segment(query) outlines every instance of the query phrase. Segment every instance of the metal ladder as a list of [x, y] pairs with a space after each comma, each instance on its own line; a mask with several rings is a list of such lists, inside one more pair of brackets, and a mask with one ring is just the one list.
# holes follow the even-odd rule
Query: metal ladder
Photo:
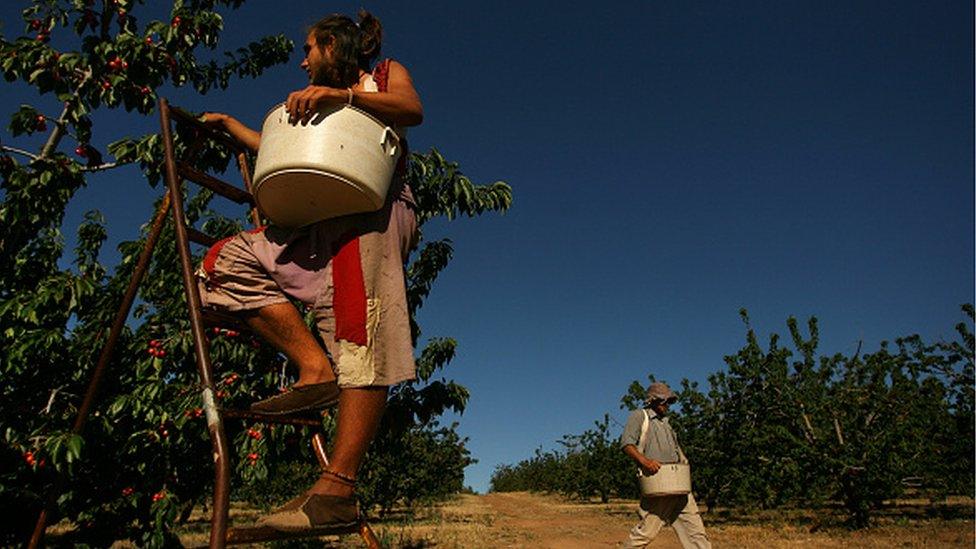
[[[350, 527], [290, 533], [259, 526], [234, 528], [228, 526], [230, 496], [231, 452], [224, 429], [224, 419], [240, 419], [264, 423], [306, 426], [320, 429], [312, 437], [312, 447], [321, 467], [325, 469], [329, 463], [324, 436], [321, 432], [321, 420], [295, 416], [276, 416], [240, 410], [222, 409], [216, 405], [214, 375], [210, 357], [209, 341], [204, 333], [207, 327], [233, 327], [246, 330], [242, 323], [232, 315], [202, 308], [190, 247], [190, 242], [210, 247], [219, 240], [186, 224], [182, 195], [183, 180], [188, 180], [238, 204], [251, 206], [250, 217], [256, 227], [261, 224], [252, 193], [252, 182], [246, 149], [230, 136], [209, 127], [184, 111], [171, 106], [162, 97], [158, 104], [165, 157], [165, 179], [167, 190], [154, 216], [150, 230], [106, 343], [100, 355], [72, 431], [79, 435], [89, 414], [105, 370], [123, 327], [164, 225], [167, 214], [171, 211], [186, 296], [195, 355], [200, 381], [202, 406], [212, 444], [215, 475], [209, 548], [219, 548], [229, 545], [275, 540], [355, 533], [359, 534], [369, 549], [380, 549], [380, 544], [365, 518]], [[173, 139], [173, 121], [193, 127], [199, 137], [198, 144], [209, 138], [230, 149], [235, 155], [245, 189], [227, 183], [177, 159]], [[59, 486], [50, 497], [36, 524], [30, 547], [38, 547], [42, 542], [48, 513], [60, 491]]]

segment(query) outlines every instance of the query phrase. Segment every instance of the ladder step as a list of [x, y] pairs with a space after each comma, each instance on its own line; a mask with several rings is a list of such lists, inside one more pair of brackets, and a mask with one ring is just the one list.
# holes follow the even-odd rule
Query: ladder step
[[296, 425], [314, 427], [321, 427], [322, 423], [321, 417], [315, 418], [311, 415], [322, 413], [313, 411], [286, 415], [275, 415], [235, 409], [221, 409], [220, 413], [225, 418], [247, 420], [267, 423]]
[[210, 247], [217, 243], [219, 239], [190, 227], [186, 227], [187, 233], [189, 240], [195, 243]]
[[233, 314], [209, 308], [202, 308], [201, 313], [203, 321], [206, 326], [214, 327], [231, 328], [243, 333], [250, 333], [250, 329], [247, 326], [240, 318]]
[[286, 539], [294, 539], [358, 533], [360, 529], [359, 525], [337, 528], [324, 528], [295, 532], [281, 532], [265, 526], [259, 526], [235, 528], [228, 528], [226, 540], [227, 545]]
[[239, 204], [255, 205], [252, 195], [246, 191], [234, 186], [208, 174], [196, 169], [184, 162], [177, 162], [179, 175], [211, 190], [216, 193], [229, 199]]

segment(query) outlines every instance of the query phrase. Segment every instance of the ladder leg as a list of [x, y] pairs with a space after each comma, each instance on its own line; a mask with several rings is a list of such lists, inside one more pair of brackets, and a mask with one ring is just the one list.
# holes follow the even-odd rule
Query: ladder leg
[[199, 292], [196, 283], [185, 222], [180, 179], [177, 172], [168, 101], [160, 98], [159, 105], [162, 135], [165, 155], [165, 177], [172, 203], [173, 222], [179, 255], [183, 282], [189, 311], [191, 331], [194, 343], [195, 356], [201, 383], [203, 404], [213, 449], [213, 457], [215, 469], [215, 479], [211, 525], [210, 548], [221, 549], [225, 546], [228, 522], [230, 470], [229, 459], [229, 449], [221, 416], [215, 404], [213, 374], [209, 350], [209, 342], [204, 333]]
[[[170, 205], [170, 194], [167, 190], [156, 212], [144, 247], [140, 255], [110, 330], [108, 338], [100, 354], [85, 395], [76, 417], [72, 430], [72, 434], [81, 434], [86, 420], [94, 403], [103, 376], [125, 323], [143, 277], [148, 268], [151, 257], [163, 227]], [[58, 477], [35, 524], [35, 528], [28, 546], [32, 549], [41, 546], [49, 512], [55, 505], [63, 484], [62, 477]]]
[[367, 547], [370, 549], [381, 549], [381, 546], [372, 529], [366, 521], [362, 521], [359, 525], [359, 533]]
[[320, 433], [315, 433], [312, 438], [312, 444], [313, 450], [318, 460], [320, 466], [324, 471], [329, 465], [329, 460], [325, 448], [325, 437]]

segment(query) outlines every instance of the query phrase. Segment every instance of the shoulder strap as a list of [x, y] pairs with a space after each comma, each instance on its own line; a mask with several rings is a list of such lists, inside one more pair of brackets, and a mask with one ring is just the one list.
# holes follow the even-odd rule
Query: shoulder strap
[[[644, 416], [641, 428], [641, 433], [638, 442], [638, 450], [643, 454], [645, 454], [645, 448], [647, 441], [647, 435], [649, 427], [649, 416], [646, 410], [642, 408], [642, 411]], [[637, 476], [640, 477], [644, 475], [642, 470], [639, 466], [637, 469]]]
[[387, 58], [377, 64], [372, 73], [373, 78], [376, 83], [378, 92], [386, 92], [388, 88], [389, 70], [391, 59]]
[[642, 452], [640, 453], [645, 453], [645, 449], [647, 442], [647, 434], [649, 427], [649, 416], [646, 409], [642, 409], [644, 417], [641, 428], [641, 432], [640, 437], [638, 443], [638, 449]]
[[[374, 68], [372, 75], [373, 79], [376, 84], [378, 92], [388, 92], [389, 70], [392, 59], [386, 58], [377, 64]], [[401, 136], [401, 147], [402, 151], [397, 162], [395, 169], [395, 173], [402, 175], [406, 174], [409, 151], [409, 146], [405, 138]]]

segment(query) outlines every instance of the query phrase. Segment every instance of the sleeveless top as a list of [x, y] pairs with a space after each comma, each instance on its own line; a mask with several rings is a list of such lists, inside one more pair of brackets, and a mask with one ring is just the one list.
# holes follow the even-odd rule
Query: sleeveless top
[[[389, 192], [395, 196], [397, 200], [404, 202], [412, 208], [416, 208], [416, 203], [406, 178], [409, 149], [406, 137], [407, 133], [406, 127], [391, 126], [400, 139], [401, 151], [391, 184]], [[362, 83], [363, 91], [368, 93], [385, 92], [388, 88], [389, 67], [392, 59], [387, 58], [376, 65], [371, 73], [368, 73]]]

